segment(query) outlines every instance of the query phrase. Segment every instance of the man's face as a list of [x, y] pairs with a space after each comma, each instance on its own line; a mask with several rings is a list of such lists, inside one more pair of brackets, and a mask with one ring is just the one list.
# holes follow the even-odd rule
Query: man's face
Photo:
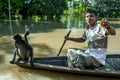
[[92, 13], [86, 13], [86, 14], [85, 18], [88, 25], [93, 26], [96, 21], [98, 17], [94, 15], [96, 14]]

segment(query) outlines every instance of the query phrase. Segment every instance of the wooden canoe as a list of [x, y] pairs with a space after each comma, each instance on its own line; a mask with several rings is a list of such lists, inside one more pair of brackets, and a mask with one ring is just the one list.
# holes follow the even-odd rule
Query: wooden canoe
[[87, 69], [83, 70], [77, 69], [72, 69], [68, 68], [67, 62], [67, 58], [68, 57], [64, 56], [50, 57], [34, 58], [33, 64], [27, 63], [14, 63], [17, 65], [24, 68], [34, 69], [47, 70], [60, 72], [67, 73], [76, 74], [83, 75], [94, 76], [109, 77], [119, 77], [120, 79], [120, 54], [109, 54], [108, 56], [107, 54], [106, 65], [103, 67], [101, 67], [97, 69], [92, 70], [94, 69]]

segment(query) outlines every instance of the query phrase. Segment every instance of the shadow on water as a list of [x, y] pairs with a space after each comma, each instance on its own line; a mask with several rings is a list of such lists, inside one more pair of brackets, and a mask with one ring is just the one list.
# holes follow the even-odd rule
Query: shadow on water
[[[54, 49], [47, 45], [48, 44], [42, 43], [42, 44], [35, 44], [35, 43], [30, 44], [32, 45], [33, 49], [36, 49], [37, 48], [37, 51], [39, 51], [39, 53], [36, 53], [36, 54], [40, 54], [40, 56], [45, 56], [45, 55], [53, 55], [55, 52], [54, 52]], [[11, 54], [14, 52], [12, 50], [14, 49], [12, 42], [6, 42], [6, 41], [5, 42], [4, 41], [0, 42], [0, 45], [2, 45], [2, 46], [0, 46], [0, 50], [3, 50], [5, 53], [10, 53]], [[48, 54], [43, 54], [44, 52], [47, 52]], [[39, 56], [39, 55], [38, 56]]]
[[[0, 50], [4, 51], [4, 53], [13, 54], [14, 46], [13, 40], [12, 42], [8, 36], [2, 36], [0, 39], [0, 43], [1, 47], [0, 45]], [[37, 47], [37, 51], [38, 51], [40, 52], [35, 54], [39, 54], [42, 56], [48, 55], [52, 55], [52, 53], [55, 53], [53, 48], [52, 48], [46, 44], [45, 43], [41, 44], [39, 44], [31, 43], [31, 44], [34, 50], [34, 47], [36, 49]], [[47, 52], [49, 54], [43, 54], [43, 52]], [[38, 55], [38, 56], [39, 56], [40, 55]]]
[[53, 48], [52, 48], [46, 44], [45, 43], [43, 44], [32, 44], [33, 47], [34, 45], [34, 49], [37, 48], [38, 52], [38, 54], [36, 51], [35, 55], [36, 53], [38, 57], [39, 56], [46, 56], [53, 55], [55, 53]]

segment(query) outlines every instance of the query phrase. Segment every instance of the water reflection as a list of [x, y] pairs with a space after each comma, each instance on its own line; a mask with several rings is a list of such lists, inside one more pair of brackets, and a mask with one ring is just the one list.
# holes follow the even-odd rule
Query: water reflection
[[[12, 29], [13, 33], [12, 31], [13, 34], [20, 33], [24, 33], [26, 24], [29, 28], [30, 27], [32, 33], [43, 32], [51, 32], [57, 29], [61, 29], [72, 28], [84, 28], [86, 24], [85, 23], [84, 19], [81, 19], [77, 16], [73, 17], [72, 23], [70, 23], [70, 18], [69, 16], [63, 20], [65, 22], [60, 21], [62, 22], [54, 22], [48, 21], [50, 22], [46, 21], [41, 21], [37, 22], [28, 20], [13, 20], [12, 23]], [[6, 35], [10, 35], [11, 31], [10, 33], [9, 21], [7, 20], [0, 20], [0, 36]], [[114, 26], [116, 28], [120, 28], [120, 21], [116, 21], [112, 20], [113, 21], [110, 21], [112, 26]]]

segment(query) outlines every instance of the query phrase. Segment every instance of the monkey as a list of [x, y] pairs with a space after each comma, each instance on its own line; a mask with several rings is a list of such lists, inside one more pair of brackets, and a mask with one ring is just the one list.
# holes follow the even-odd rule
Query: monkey
[[19, 58], [18, 58], [17, 62], [21, 61], [21, 60], [25, 63], [29, 61], [31, 64], [33, 60], [33, 49], [31, 45], [29, 43], [27, 39], [27, 35], [28, 36], [30, 32], [28, 31], [26, 31], [24, 36], [25, 40], [22, 39], [21, 35], [17, 34], [13, 36], [14, 44], [15, 49], [14, 50], [13, 55], [14, 53], [13, 58], [10, 62], [12, 64], [13, 64], [16, 58], [16, 56], [17, 54]]

